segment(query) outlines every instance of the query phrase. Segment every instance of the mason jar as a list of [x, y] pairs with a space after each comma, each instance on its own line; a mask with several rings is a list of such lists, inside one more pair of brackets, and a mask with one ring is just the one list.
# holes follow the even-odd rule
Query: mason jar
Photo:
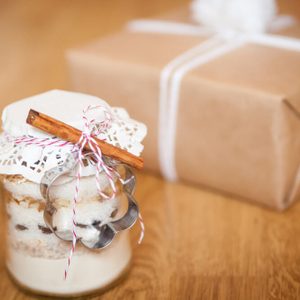
[[[101, 191], [110, 194], [112, 188], [106, 175], [102, 170], [98, 176], [98, 185], [95, 176], [95, 165], [89, 154], [83, 160], [84, 165], [79, 182], [79, 192], [77, 196], [77, 203], [74, 208], [75, 189], [78, 182], [76, 165], [68, 166], [75, 158], [72, 152], [74, 145], [69, 145], [26, 124], [26, 119], [29, 109], [40, 111], [75, 127], [81, 129], [81, 114], [83, 109], [88, 106], [101, 104], [111, 115], [111, 124], [101, 132], [101, 138], [107, 140], [111, 139], [111, 143], [139, 156], [142, 149], [141, 142], [147, 132], [144, 125], [129, 118], [125, 110], [112, 108], [104, 101], [88, 95], [55, 90], [16, 102], [5, 108], [2, 118], [4, 132], [1, 137], [0, 150], [0, 169], [6, 213], [6, 267], [14, 282], [22, 288], [38, 294], [65, 297], [85, 295], [106, 289], [125, 276], [130, 267], [132, 252], [128, 228], [132, 226], [137, 218], [138, 210], [133, 194], [135, 178], [131, 170], [126, 166], [106, 158], [106, 163], [115, 169], [118, 176], [114, 177], [116, 191], [113, 197], [105, 198], [99, 194], [99, 184]], [[93, 112], [93, 118], [98, 118], [100, 123], [103, 117], [103, 110]], [[69, 172], [58, 173], [47, 183], [50, 177], [64, 166]], [[73, 249], [74, 234], [72, 229], [76, 229], [76, 243]]]

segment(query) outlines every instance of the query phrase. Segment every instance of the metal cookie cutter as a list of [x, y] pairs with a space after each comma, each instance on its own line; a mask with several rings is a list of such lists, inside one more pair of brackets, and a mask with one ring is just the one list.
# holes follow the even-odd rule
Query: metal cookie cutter
[[[133, 195], [136, 179], [131, 169], [126, 165], [109, 160], [105, 161], [112, 166], [118, 165], [124, 167], [125, 171], [125, 177], [119, 179], [123, 186], [123, 191], [126, 196], [128, 205], [126, 213], [120, 218], [103, 225], [99, 224], [91, 225], [86, 226], [94, 231], [97, 230], [96, 238], [88, 239], [81, 239], [81, 243], [88, 248], [93, 249], [99, 249], [108, 246], [112, 241], [117, 233], [132, 227], [138, 218], [139, 213], [139, 209]], [[60, 232], [55, 227], [53, 224], [53, 216], [56, 211], [53, 200], [51, 199], [50, 192], [51, 187], [60, 176], [69, 174], [75, 167], [77, 162], [74, 154], [70, 154], [67, 158], [64, 163], [47, 171], [42, 178], [40, 186], [40, 190], [42, 195], [46, 201], [46, 206], [44, 212], [44, 219], [45, 223], [54, 234], [59, 238], [66, 241], [71, 241], [73, 237], [71, 230]], [[83, 156], [93, 162], [93, 153], [88, 153]]]

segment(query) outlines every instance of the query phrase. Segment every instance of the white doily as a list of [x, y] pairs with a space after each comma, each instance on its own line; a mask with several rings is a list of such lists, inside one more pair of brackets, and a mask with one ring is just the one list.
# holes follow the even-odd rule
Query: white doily
[[[126, 110], [119, 108], [112, 108], [104, 101], [96, 97], [78, 93], [73, 93], [64, 91], [54, 90], [11, 104], [5, 108], [2, 116], [3, 128], [6, 134], [15, 138], [24, 135], [41, 138], [47, 137], [52, 138], [52, 137], [26, 124], [26, 118], [30, 108], [49, 115], [82, 130], [82, 110], [89, 105], [102, 105], [109, 111], [113, 118], [113, 120], [110, 127], [105, 129], [98, 137], [115, 146], [122, 148], [135, 155], [139, 156], [143, 149], [141, 142], [146, 134], [147, 130], [145, 125], [129, 118]], [[8, 141], [4, 133], [0, 135], [0, 174], [19, 174], [32, 181], [39, 183], [44, 173], [59, 164], [63, 163], [73, 146], [69, 145], [64, 147], [52, 146], [43, 147], [35, 145], [16, 144]], [[87, 164], [83, 171], [83, 176], [87, 176], [94, 173], [94, 168]], [[99, 115], [92, 116], [101, 122], [104, 117], [102, 112], [95, 112]]]

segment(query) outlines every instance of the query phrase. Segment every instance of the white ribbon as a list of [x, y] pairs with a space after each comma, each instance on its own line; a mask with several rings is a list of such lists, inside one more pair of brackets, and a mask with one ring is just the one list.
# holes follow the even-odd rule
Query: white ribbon
[[[292, 51], [300, 51], [300, 41], [299, 39], [271, 34], [254, 34], [226, 31], [228, 32], [214, 32], [209, 28], [196, 25], [181, 23], [156, 20], [136, 20], [129, 23], [127, 28], [133, 32], [143, 32], [165, 34], [185, 35], [206, 37], [213, 35], [208, 40], [186, 51], [169, 62], [163, 69], [161, 73], [160, 80], [158, 137], [159, 137], [158, 145], [159, 159], [161, 171], [164, 177], [171, 181], [175, 181], [177, 177], [175, 158], [176, 132], [177, 126], [178, 105], [180, 97], [181, 82], [185, 75], [191, 71], [248, 43], [252, 43]], [[290, 26], [295, 23], [293, 18], [286, 16], [279, 16], [270, 27], [277, 30]]]

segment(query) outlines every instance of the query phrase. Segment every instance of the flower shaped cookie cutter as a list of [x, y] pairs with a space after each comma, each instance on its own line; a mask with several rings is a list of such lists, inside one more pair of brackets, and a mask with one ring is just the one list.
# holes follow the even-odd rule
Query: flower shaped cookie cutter
[[[131, 168], [124, 164], [108, 159], [105, 163], [115, 167], [116, 165], [124, 167], [125, 171], [124, 178], [119, 179], [123, 187], [123, 192], [127, 199], [127, 210], [123, 216], [118, 219], [102, 225], [97, 224], [87, 226], [87, 230], [91, 230], [95, 233], [96, 230], [96, 237], [93, 233], [93, 238], [88, 239], [80, 238], [81, 243], [86, 247], [92, 249], [100, 249], [106, 247], [111, 243], [118, 232], [128, 229], [134, 225], [138, 218], [139, 212], [139, 208], [133, 196], [136, 180], [135, 176], [132, 171]], [[63, 164], [57, 166], [47, 171], [42, 178], [40, 185], [40, 190], [42, 195], [46, 202], [46, 206], [44, 212], [44, 219], [45, 223], [54, 234], [59, 238], [65, 241], [72, 241], [72, 230], [64, 231], [58, 231], [53, 222], [53, 216], [55, 213], [56, 209], [54, 205], [54, 201], [51, 197], [50, 192], [51, 187], [61, 176], [70, 174], [76, 166], [77, 162], [75, 155], [71, 153], [66, 159]], [[85, 153], [85, 158], [93, 161], [93, 153]]]

